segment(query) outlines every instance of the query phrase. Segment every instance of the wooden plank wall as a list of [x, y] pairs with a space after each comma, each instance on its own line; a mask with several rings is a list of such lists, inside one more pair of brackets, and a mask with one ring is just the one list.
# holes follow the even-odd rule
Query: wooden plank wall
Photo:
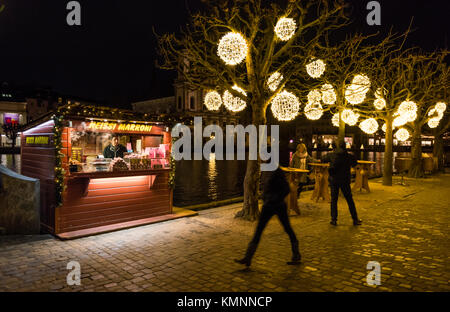
[[[21, 153], [21, 174], [30, 177], [40, 179], [40, 184], [41, 192], [40, 196], [41, 200], [40, 211], [41, 226], [45, 231], [54, 232], [55, 218], [54, 212], [55, 206], [55, 184], [54, 180], [55, 152], [53, 145], [46, 147], [27, 146], [26, 144], [22, 144]], [[22, 133], [21, 138], [21, 142], [25, 142], [25, 137], [30, 136], [47, 135], [53, 138], [53, 129], [54, 125], [53, 121], [49, 121]]]
[[67, 184], [67, 191], [64, 198], [63, 206], [59, 210], [57, 223], [58, 223], [57, 233], [62, 233], [101, 226], [130, 221], [153, 217], [171, 213], [170, 197], [171, 193], [168, 187], [169, 172], [158, 172], [151, 188], [152, 176], [137, 176], [114, 178], [91, 179], [88, 188], [88, 192], [87, 196], [83, 196], [84, 186], [87, 180], [82, 178], [74, 179], [70, 179]]

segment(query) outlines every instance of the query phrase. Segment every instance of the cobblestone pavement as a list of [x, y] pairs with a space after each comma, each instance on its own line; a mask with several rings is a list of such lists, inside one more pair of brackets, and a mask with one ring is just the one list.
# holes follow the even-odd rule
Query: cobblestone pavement
[[[323, 202], [315, 203], [309, 200], [311, 192], [303, 192], [300, 204], [302, 215], [290, 217], [299, 241], [304, 263], [298, 267], [285, 265], [291, 256], [289, 240], [275, 217], [268, 223], [250, 270], [232, 262], [233, 258], [242, 256], [255, 227], [255, 223], [232, 218], [242, 204], [237, 204], [201, 211], [199, 216], [181, 219], [69, 241], [60, 241], [48, 235], [30, 236], [0, 237], [0, 291], [450, 291], [449, 204], [450, 174], [419, 180], [407, 180], [408, 186], [383, 187], [378, 179], [370, 181], [372, 193], [355, 193], [354, 197], [363, 225], [359, 227], [352, 226], [349, 213], [343, 198], [339, 200], [339, 218], [337, 228], [329, 225], [329, 204]], [[73, 259], [81, 264], [81, 286], [66, 285], [67, 263]], [[378, 261], [381, 266], [381, 286], [368, 286], [366, 282], [367, 270], [366, 266], [369, 261]]]

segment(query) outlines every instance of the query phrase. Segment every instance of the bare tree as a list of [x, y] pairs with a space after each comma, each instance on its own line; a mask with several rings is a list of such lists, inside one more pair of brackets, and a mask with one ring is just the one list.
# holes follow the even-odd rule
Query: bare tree
[[[285, 88], [293, 92], [304, 90], [307, 78], [305, 66], [311, 59], [320, 40], [327, 32], [345, 25], [347, 21], [344, 15], [345, 6], [341, 1], [321, 0], [304, 1], [300, 0], [285, 0], [283, 5], [259, 0], [238, 0], [222, 1], [204, 1], [207, 7], [207, 12], [192, 14], [192, 20], [187, 28], [183, 30], [181, 36], [166, 34], [159, 37], [159, 49], [162, 59], [161, 68], [178, 71], [190, 86], [206, 90], [229, 91], [234, 96], [245, 100], [251, 112], [253, 125], [258, 126], [266, 123], [266, 111], [272, 100]], [[259, 215], [258, 200], [257, 196], [260, 178], [259, 160], [248, 160], [244, 184], [244, 209], [235, 215], [250, 220], [255, 220]], [[218, 55], [218, 41], [229, 32], [234, 32], [242, 35], [248, 47], [244, 63], [233, 66], [226, 65]], [[296, 24], [295, 33], [287, 40], [282, 42], [273, 29], [281, 17], [292, 18]], [[267, 86], [268, 78], [277, 71], [284, 76], [273, 92]], [[246, 92], [246, 96], [231, 88], [236, 84]]]

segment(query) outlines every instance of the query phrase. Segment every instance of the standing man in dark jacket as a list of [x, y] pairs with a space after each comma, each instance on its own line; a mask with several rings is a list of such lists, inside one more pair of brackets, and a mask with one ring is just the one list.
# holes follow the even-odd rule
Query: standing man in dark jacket
[[287, 206], [284, 200], [286, 196], [290, 193], [290, 189], [284, 173], [281, 168], [278, 167], [274, 172], [263, 172], [262, 176], [263, 184], [263, 205], [259, 221], [258, 222], [255, 233], [249, 244], [244, 258], [240, 259], [235, 259], [235, 262], [246, 265], [247, 267], [250, 266], [252, 258], [256, 250], [263, 231], [270, 219], [276, 214], [278, 217], [284, 229], [289, 236], [292, 250], [292, 260], [288, 264], [296, 265], [300, 263], [301, 257], [299, 250], [299, 243], [293, 230], [290, 223], [287, 210]]
[[331, 224], [336, 226], [338, 213], [337, 208], [339, 190], [340, 188], [347, 202], [354, 225], [361, 225], [362, 221], [358, 219], [356, 208], [352, 196], [350, 185], [351, 181], [350, 168], [356, 166], [357, 162], [355, 157], [347, 152], [345, 142], [340, 142], [338, 147], [333, 141], [334, 151], [325, 155], [321, 162], [330, 163], [329, 170], [329, 183], [331, 190]]

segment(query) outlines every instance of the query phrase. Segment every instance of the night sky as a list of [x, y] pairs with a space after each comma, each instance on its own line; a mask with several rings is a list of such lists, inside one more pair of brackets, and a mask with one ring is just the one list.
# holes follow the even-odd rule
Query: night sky
[[[70, 0], [0, 0], [0, 5], [4, 3], [5, 9], [0, 15], [0, 82], [6, 81], [13, 85], [39, 87], [49, 87], [58, 92], [91, 100], [108, 105], [125, 107], [134, 101], [173, 95], [172, 85], [174, 74], [156, 69], [154, 65], [156, 56], [156, 41], [152, 30], [153, 26], [157, 33], [175, 32], [187, 22], [188, 12], [186, 8], [196, 10], [200, 1], [182, 0], [147, 1], [137, 0], [79, 0], [82, 7], [82, 26], [69, 27], [66, 23], [66, 5]], [[409, 38], [409, 45], [416, 45], [428, 50], [448, 47], [450, 0], [380, 0], [382, 11], [382, 26], [368, 26], [365, 21], [368, 12], [365, 7], [369, 0], [351, 0], [354, 5], [353, 16], [354, 22], [348, 31], [359, 31], [365, 33], [386, 32], [392, 27], [397, 31], [404, 31], [414, 15], [413, 27], [417, 29]]]

